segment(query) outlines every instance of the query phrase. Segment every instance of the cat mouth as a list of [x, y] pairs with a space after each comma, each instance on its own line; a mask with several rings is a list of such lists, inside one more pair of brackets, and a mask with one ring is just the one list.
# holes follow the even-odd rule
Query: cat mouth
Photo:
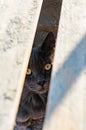
[[42, 94], [44, 94], [48, 92], [49, 91], [49, 87], [48, 86], [50, 85], [46, 84], [43, 84], [45, 85], [41, 86], [41, 89], [37, 91], [37, 93]]
[[32, 93], [40, 94], [44, 94], [48, 92], [48, 89], [35, 90], [31, 89]]
[[29, 90], [38, 94], [44, 94], [48, 92], [49, 90], [49, 86], [48, 88], [45, 84], [44, 86], [40, 86], [40, 87], [36, 89], [32, 88], [29, 88]]
[[42, 94], [46, 93], [47, 91], [48, 93], [48, 89], [44, 89], [42, 88], [41, 90], [37, 91], [37, 93]]

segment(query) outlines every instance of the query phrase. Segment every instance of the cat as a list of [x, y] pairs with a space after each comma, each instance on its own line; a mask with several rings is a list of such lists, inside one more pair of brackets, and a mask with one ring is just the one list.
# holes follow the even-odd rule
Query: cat
[[16, 125], [14, 129], [15, 130], [42, 130], [43, 123], [45, 115], [47, 100], [48, 93], [49, 89], [50, 79], [52, 67], [52, 57], [54, 54], [55, 40], [53, 32], [49, 32], [46, 37], [44, 41], [40, 44], [33, 47], [30, 59], [27, 70], [24, 86], [20, 103], [19, 108], [17, 115], [16, 121]]

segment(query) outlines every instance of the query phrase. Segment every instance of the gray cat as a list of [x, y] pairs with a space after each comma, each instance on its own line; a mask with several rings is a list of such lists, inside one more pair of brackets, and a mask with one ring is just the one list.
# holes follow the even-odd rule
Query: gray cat
[[15, 130], [42, 130], [43, 123], [45, 115], [46, 106], [47, 102], [47, 99], [49, 88], [50, 79], [52, 67], [52, 55], [54, 54], [55, 40], [54, 36], [52, 32], [49, 32], [45, 39], [43, 43], [39, 45], [33, 47], [29, 63], [25, 80], [24, 87], [21, 99], [17, 116], [16, 121], [16, 125], [14, 129]]

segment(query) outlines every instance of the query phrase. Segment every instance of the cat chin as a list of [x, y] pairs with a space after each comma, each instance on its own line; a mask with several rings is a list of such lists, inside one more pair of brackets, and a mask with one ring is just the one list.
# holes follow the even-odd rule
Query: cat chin
[[48, 89], [44, 90], [46, 89], [42, 90], [44, 89], [38, 91], [34, 91], [38, 94], [44, 94], [48, 92]]
[[49, 90], [49, 86], [48, 88], [49, 84], [46, 83], [44, 86], [42, 86], [40, 90], [32, 89], [34, 88], [29, 88], [29, 91], [31, 91], [31, 93], [36, 94], [44, 94], [48, 92]]

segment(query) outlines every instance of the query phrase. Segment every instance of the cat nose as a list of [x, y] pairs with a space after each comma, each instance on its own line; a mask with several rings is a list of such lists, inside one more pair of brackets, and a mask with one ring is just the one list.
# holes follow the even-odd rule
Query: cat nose
[[39, 80], [38, 79], [37, 84], [43, 86], [45, 82], [45, 80]]

